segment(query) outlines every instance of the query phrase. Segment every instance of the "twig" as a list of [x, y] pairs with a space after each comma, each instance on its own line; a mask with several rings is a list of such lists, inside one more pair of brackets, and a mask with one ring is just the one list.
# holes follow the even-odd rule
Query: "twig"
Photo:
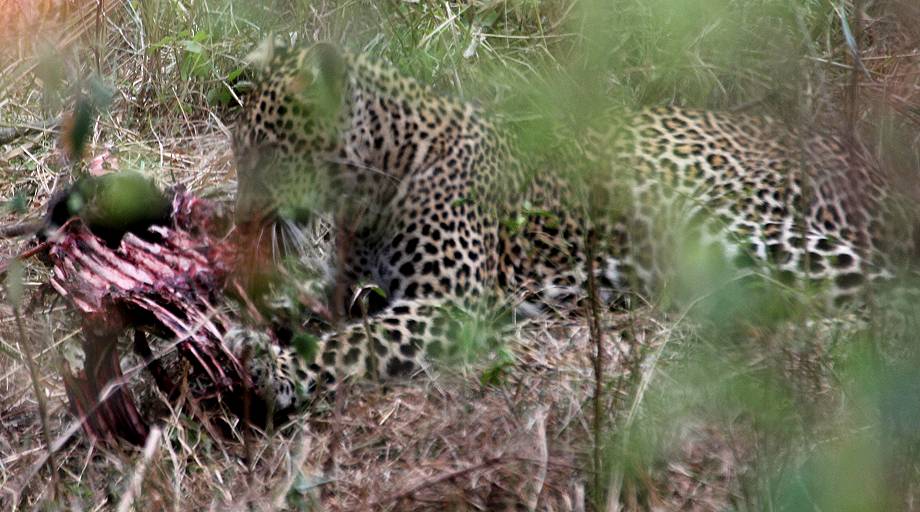
[[116, 512], [126, 512], [131, 509], [135, 497], [140, 490], [146, 470], [149, 463], [159, 446], [162, 433], [162, 429], [158, 426], [154, 426], [148, 435], [144, 446], [142, 458], [136, 466], [130, 482], [116, 509]]
[[534, 424], [532, 428], [535, 435], [535, 441], [536, 471], [529, 480], [529, 485], [525, 485], [525, 491], [529, 491], [526, 500], [527, 510], [532, 511], [536, 510], [539, 503], [539, 499], [546, 481], [549, 455], [546, 433], [546, 419], [549, 409], [549, 405], [543, 405], [537, 410], [533, 416]]
[[288, 477], [281, 485], [276, 488], [275, 498], [273, 504], [276, 509], [284, 509], [285, 501], [298, 476], [302, 475], [302, 469], [311, 450], [312, 438], [306, 424], [301, 424], [299, 435], [301, 436], [300, 442], [291, 455], [292, 460], [290, 466], [290, 471]]
[[[240, 356], [240, 363], [244, 371], [241, 372], [242, 388], [243, 412], [242, 416], [243, 426], [241, 433], [243, 448], [243, 456], [245, 463], [247, 488], [252, 490], [255, 479], [255, 468], [253, 443], [254, 431], [252, 420], [253, 385], [252, 378], [248, 370], [248, 361], [251, 356], [251, 346], [246, 346]], [[269, 402], [266, 414], [268, 432], [273, 428], [273, 402]], [[246, 507], [251, 504], [249, 495], [245, 499]], [[237, 286], [238, 291], [244, 292], [238, 283], [234, 282]]]
[[0, 145], [8, 144], [13, 142], [18, 139], [31, 133], [46, 131], [51, 130], [59, 126], [62, 118], [58, 116], [41, 121], [37, 124], [24, 124], [13, 126], [0, 127]]
[[854, 29], [851, 33], [843, 8], [835, 9], [840, 19], [846, 42], [849, 49], [853, 63], [850, 73], [850, 79], [847, 91], [847, 135], [849, 143], [848, 148], [852, 152], [854, 151], [856, 136], [856, 126], [859, 114], [858, 104], [859, 100], [859, 91], [860, 71], [865, 73], [867, 77], [871, 76], [862, 63], [859, 41], [862, 35], [862, 14], [863, 6], [861, 0], [855, 0], [853, 6], [853, 19]]
[[32, 132], [37, 131], [36, 129], [29, 127], [4, 127], [0, 129], [0, 145], [8, 144]]
[[20, 341], [19, 345], [27, 364], [38, 405], [44, 441], [47, 447], [47, 460], [52, 479], [52, 499], [56, 499], [59, 487], [56, 462], [51, 442], [50, 429], [48, 423], [48, 410], [43, 387], [41, 383], [38, 368], [35, 364], [30, 344], [22, 320], [18, 304], [14, 303], [13, 310], [16, 324], [19, 334]]
[[592, 427], [594, 436], [593, 452], [594, 488], [600, 504], [601, 480], [601, 439], [603, 424], [603, 407], [602, 403], [604, 358], [603, 333], [601, 329], [601, 311], [595, 272], [595, 261], [597, 245], [597, 230], [591, 229], [588, 234], [586, 248], [587, 284], [589, 316], [589, 334], [595, 348], [595, 352], [593, 360], [594, 372], [593, 423]]
[[[676, 326], [680, 324], [689, 312], [689, 308], [685, 310], [673, 325], [667, 330], [667, 334], [655, 350], [653, 354], [640, 369], [639, 382], [622, 428], [624, 445], [628, 442], [639, 408], [657, 370], [658, 363], [666, 347], [672, 338]], [[623, 482], [623, 470], [619, 468], [612, 473], [608, 481], [608, 488], [616, 491], [607, 494], [606, 511], [614, 511], [620, 509], [619, 497]], [[692, 308], [702, 299], [698, 298], [687, 307]]]
[[0, 225], [0, 239], [6, 239], [18, 237], [26, 235], [32, 235], [39, 231], [44, 224], [44, 222], [40, 220], [29, 221]]
[[100, 53], [99, 51], [101, 44], [101, 32], [100, 32], [102, 12], [104, 8], [104, 0], [97, 0], [95, 15], [95, 29], [93, 51], [95, 59], [97, 75], [102, 76]]
[[441, 482], [459, 477], [476, 470], [486, 468], [498, 464], [502, 462], [502, 456], [497, 456], [485, 460], [478, 464], [465, 468], [442, 474], [432, 479], [426, 480], [408, 489], [393, 494], [380, 500], [374, 502], [370, 505], [369, 509], [376, 509], [385, 503], [397, 501], [407, 497], [424, 488], [437, 484]]

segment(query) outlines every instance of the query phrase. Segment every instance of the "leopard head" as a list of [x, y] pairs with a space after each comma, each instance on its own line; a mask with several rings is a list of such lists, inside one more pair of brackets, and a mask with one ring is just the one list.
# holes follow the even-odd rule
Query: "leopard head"
[[305, 48], [291, 48], [269, 41], [261, 45], [249, 57], [255, 85], [244, 100], [244, 112], [238, 122], [234, 136], [234, 150], [238, 173], [237, 218], [243, 220], [276, 216], [295, 217], [307, 210], [316, 209], [322, 197], [319, 193], [338, 144], [346, 86], [346, 60], [342, 53], [330, 44], [320, 43]]

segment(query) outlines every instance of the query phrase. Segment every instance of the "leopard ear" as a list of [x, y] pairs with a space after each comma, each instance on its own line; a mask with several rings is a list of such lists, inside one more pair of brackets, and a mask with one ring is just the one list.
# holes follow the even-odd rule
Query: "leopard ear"
[[283, 43], [272, 34], [270, 34], [265, 38], [245, 56], [244, 61], [255, 70], [263, 70], [269, 67], [283, 46]]

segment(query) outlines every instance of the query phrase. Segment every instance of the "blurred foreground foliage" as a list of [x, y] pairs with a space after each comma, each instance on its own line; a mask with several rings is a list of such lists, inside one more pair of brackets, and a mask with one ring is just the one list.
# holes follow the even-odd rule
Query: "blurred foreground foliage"
[[[232, 110], [246, 78], [243, 57], [255, 44], [273, 35], [297, 43], [326, 40], [381, 57], [441, 91], [480, 103], [504, 116], [519, 135], [524, 152], [579, 181], [581, 164], [568, 160], [588, 129], [613, 121], [598, 113], [610, 109], [670, 104], [720, 109], [753, 109], [794, 123], [823, 124], [845, 130], [842, 113], [853, 70], [867, 65], [859, 103], [858, 127], [889, 169], [915, 181], [920, 161], [913, 76], [897, 70], [918, 64], [893, 57], [901, 50], [915, 50], [920, 17], [910, 1], [858, 2], [868, 10], [857, 16], [852, 1], [802, 0], [588, 0], [435, 2], [431, 1], [218, 1], [134, 0], [125, 16], [129, 45], [117, 48], [100, 70], [117, 93], [102, 117], [130, 109], [129, 127], [145, 132], [183, 134], [188, 122]], [[682, 312], [647, 385], [604, 383], [622, 407], [606, 411], [605, 456], [602, 470], [604, 487], [589, 490], [599, 510], [611, 491], [623, 495], [631, 488], [640, 509], [653, 505], [648, 476], [662, 470], [686, 426], [703, 424], [723, 430], [744, 459], [735, 469], [743, 486], [731, 499], [736, 510], [812, 510], [871, 511], [903, 508], [920, 490], [920, 392], [917, 302], [892, 291], [872, 298], [868, 313], [842, 311], [839, 319], [826, 321], [808, 295], [764, 284], [751, 287], [728, 283]], [[512, 359], [504, 346], [493, 342], [493, 327], [458, 314], [455, 351], [445, 354], [445, 364], [460, 365], [482, 358], [492, 358], [480, 380], [486, 386], [502, 385]], [[67, 88], [67, 73], [92, 67], [88, 50], [76, 64], [47, 56], [37, 71], [49, 88]], [[117, 212], [134, 209], [149, 184], [129, 177], [101, 182], [109, 186], [136, 190], [108, 203]], [[95, 115], [77, 108], [74, 154], [81, 155], [96, 126]], [[702, 256], [687, 259], [699, 281], [689, 280], [690, 291], [720, 271]], [[848, 30], [869, 58], [854, 64]], [[20, 296], [21, 269], [14, 267], [6, 287]], [[892, 106], [882, 88], [908, 104], [901, 110]], [[21, 210], [19, 195], [3, 202], [5, 210]], [[312, 350], [313, 339], [296, 339], [303, 351]]]

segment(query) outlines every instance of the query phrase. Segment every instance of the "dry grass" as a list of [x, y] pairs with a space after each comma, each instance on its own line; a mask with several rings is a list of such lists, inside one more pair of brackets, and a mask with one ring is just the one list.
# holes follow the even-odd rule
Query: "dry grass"
[[[773, 330], [745, 333], [737, 344], [699, 333], [681, 316], [666, 320], [650, 306], [628, 315], [606, 314], [602, 409], [607, 414], [605, 432], [597, 433], [592, 422], [595, 353], [585, 320], [523, 324], [510, 344], [516, 360], [499, 386], [479, 383], [491, 360], [388, 388], [363, 382], [270, 433], [243, 432], [233, 414], [203, 409], [187, 395], [169, 403], [147, 390], [142, 403], [168, 412], [145, 448], [93, 445], [73, 423], [59, 373], [60, 353], [81, 339], [78, 325], [61, 302], [45, 295], [46, 269], [36, 261], [24, 262], [24, 335], [16, 331], [11, 296], [19, 282], [8, 278], [0, 310], [0, 509], [154, 509], [492, 510], [515, 503], [542, 510], [692, 509], [696, 510], [784, 508], [770, 499], [787, 489], [786, 473], [807, 481], [803, 461], [844, 439], [862, 440], [867, 426], [847, 420], [855, 394], [834, 355], [835, 340], [811, 343], [801, 330], [782, 338]], [[237, 3], [0, 0], [0, 61], [0, 225], [40, 216], [44, 203], [76, 172], [103, 166], [142, 171], [164, 184], [184, 183], [196, 192], [229, 202], [236, 187], [226, 123], [231, 109], [216, 100], [251, 44], [264, 36], [251, 20], [303, 39], [332, 39], [387, 56], [404, 70], [469, 98], [488, 97], [519, 115], [522, 88], [553, 88], [545, 70], [565, 72], [591, 21], [578, 18], [582, 2], [274, 2], [271, 9]], [[721, 107], [756, 106], [794, 119], [803, 114], [837, 126], [855, 101], [851, 116], [866, 143], [898, 177], [914, 187], [920, 156], [920, 13], [910, 0], [868, 5], [858, 38], [862, 65], [854, 64], [833, 12], [806, 2], [791, 33], [815, 32], [802, 52], [769, 61], [768, 52], [728, 62], [706, 46], [707, 34], [719, 33], [719, 10], [700, 12], [701, 22], [690, 21], [691, 34], [679, 67], [660, 62], [660, 37], [643, 16], [668, 2], [626, 2], [623, 27], [602, 42], [618, 49], [603, 82], [621, 103], [698, 102]], [[106, 112], [92, 126], [83, 163], [70, 163], [57, 135], [75, 96], [91, 95], [96, 79], [115, 91]], [[698, 396], [683, 388], [686, 367], [707, 358], [725, 362], [699, 370], [716, 386], [757, 387], [765, 382], [747, 379], [788, 363], [794, 394], [759, 388], [754, 407], [721, 390]], [[918, 491], [916, 458], [908, 458], [892, 481], [890, 502], [911, 508]], [[24, 347], [31, 346], [48, 409], [47, 430], [56, 449], [53, 469], [44, 464], [48, 448]], [[26, 240], [0, 241], [0, 262], [17, 255]], [[592, 468], [592, 445], [601, 438], [605, 467]], [[769, 71], [779, 69], [797, 73], [778, 86]], [[674, 31], [685, 28], [679, 13], [661, 26]], [[596, 469], [605, 488], [593, 489]], [[781, 436], [769, 428], [783, 419]], [[756, 25], [741, 37], [757, 38]], [[500, 67], [503, 79], [487, 80]], [[757, 415], [760, 406], [777, 417]]]

